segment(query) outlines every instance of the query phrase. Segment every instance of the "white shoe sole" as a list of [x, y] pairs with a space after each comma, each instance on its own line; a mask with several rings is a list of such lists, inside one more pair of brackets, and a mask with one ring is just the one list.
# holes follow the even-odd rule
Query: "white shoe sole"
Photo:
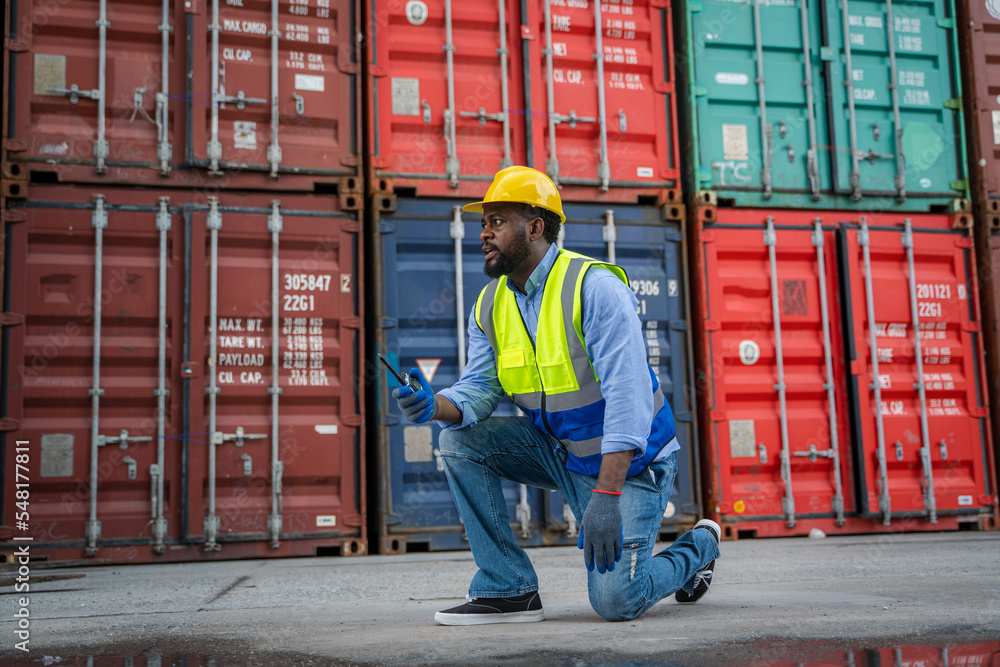
[[537, 622], [545, 620], [544, 609], [539, 610], [504, 613], [472, 614], [450, 614], [442, 612], [435, 613], [434, 621], [440, 625], [453, 626], [461, 626], [506, 623], [520, 623]]
[[708, 519], [699, 520], [693, 528], [703, 527], [707, 527], [711, 529], [715, 535], [717, 542], [721, 544], [721, 528], [718, 523]]

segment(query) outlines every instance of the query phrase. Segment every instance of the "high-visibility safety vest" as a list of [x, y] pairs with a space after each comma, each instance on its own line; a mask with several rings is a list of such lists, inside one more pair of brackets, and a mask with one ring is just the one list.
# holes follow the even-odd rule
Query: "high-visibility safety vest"
[[[475, 311], [477, 324], [489, 341], [496, 357], [498, 380], [513, 402], [528, 414], [536, 427], [558, 440], [567, 455], [566, 468], [571, 471], [597, 478], [600, 468], [605, 406], [599, 380], [588, 355], [582, 331], [582, 287], [585, 273], [594, 266], [604, 266], [628, 285], [628, 277], [622, 268], [561, 249], [544, 285], [535, 343], [530, 339], [512, 290], [500, 286], [505, 277], [491, 281], [478, 296]], [[655, 373], [648, 366], [651, 380], [654, 412], [644, 456], [632, 461], [628, 477], [639, 474], [675, 436], [676, 429], [672, 412], [661, 391]]]

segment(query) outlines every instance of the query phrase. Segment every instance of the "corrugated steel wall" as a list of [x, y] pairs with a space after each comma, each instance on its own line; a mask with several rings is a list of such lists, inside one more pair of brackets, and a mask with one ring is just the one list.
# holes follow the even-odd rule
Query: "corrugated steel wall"
[[[406, 368], [420, 360], [442, 388], [458, 377], [460, 330], [483, 283], [475, 220], [454, 207], [482, 194], [496, 170], [512, 162], [543, 169], [559, 182], [569, 215], [564, 247], [623, 265], [640, 300], [650, 358], [681, 422], [682, 468], [661, 533], [669, 537], [705, 514], [722, 519], [730, 537], [799, 534], [815, 527], [834, 533], [996, 526], [996, 429], [988, 405], [1000, 409], [994, 115], [993, 54], [1000, 21], [985, 5], [938, 0], [896, 4], [794, 0], [778, 3], [502, 0], [492, 4], [335, 0], [228, 3], [222, 0], [110, 2], [7, 2], [0, 209], [3, 214], [3, 382], [0, 386], [3, 538], [17, 532], [9, 486], [16, 438], [32, 443], [32, 533], [52, 557], [137, 561], [365, 552], [411, 550], [465, 548], [460, 522], [434, 455], [437, 429], [401, 424], [383, 373], [366, 360], [378, 350]], [[575, 543], [576, 527], [559, 494], [510, 486], [505, 489], [512, 526], [526, 545]]]

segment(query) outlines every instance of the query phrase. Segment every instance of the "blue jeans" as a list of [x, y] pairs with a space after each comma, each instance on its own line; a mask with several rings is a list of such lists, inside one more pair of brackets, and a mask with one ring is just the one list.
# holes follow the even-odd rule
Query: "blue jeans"
[[[478, 570], [471, 583], [468, 595], [481, 598], [515, 596], [538, 589], [537, 577], [525, 551], [514, 540], [500, 479], [561, 492], [580, 522], [597, 479], [567, 471], [551, 437], [535, 428], [527, 417], [487, 418], [466, 428], [442, 431], [438, 443], [451, 491], [463, 521]], [[657, 602], [681, 589], [693, 593], [695, 573], [720, 555], [714, 537], [707, 530], [687, 531], [665, 550], [653, 556], [652, 551], [677, 471], [676, 453], [626, 481], [620, 499], [624, 533], [622, 558], [612, 573], [587, 572], [589, 597], [593, 609], [607, 621], [631, 620], [639, 616]], [[577, 563], [586, 572], [581, 551]]]

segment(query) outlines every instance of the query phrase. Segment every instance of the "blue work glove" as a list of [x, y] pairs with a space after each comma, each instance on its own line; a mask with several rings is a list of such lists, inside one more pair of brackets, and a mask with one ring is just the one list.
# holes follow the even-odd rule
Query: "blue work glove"
[[595, 491], [583, 515], [578, 547], [584, 550], [584, 559], [588, 571], [593, 571], [596, 566], [599, 573], [615, 571], [615, 564], [621, 560], [623, 539], [623, 524], [619, 504], [619, 496]]
[[392, 395], [396, 399], [402, 413], [410, 423], [424, 423], [435, 419], [439, 411], [432, 389], [420, 372], [419, 368], [411, 368], [409, 375], [418, 379], [422, 390], [414, 391], [410, 386], [400, 386], [393, 390]]

